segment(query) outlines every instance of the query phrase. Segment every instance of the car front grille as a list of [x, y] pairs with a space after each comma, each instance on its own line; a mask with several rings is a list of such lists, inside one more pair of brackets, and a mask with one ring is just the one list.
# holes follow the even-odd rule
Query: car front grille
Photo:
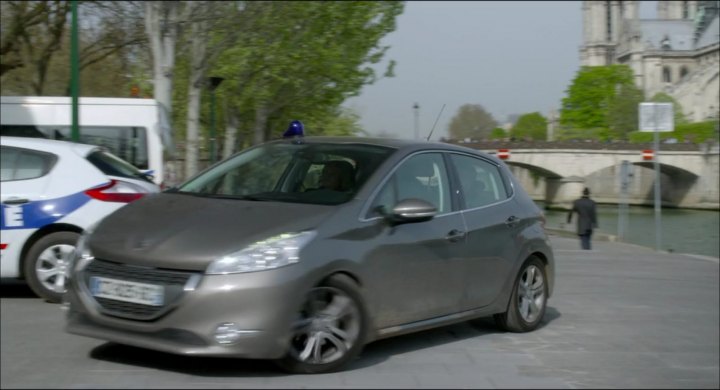
[[[167, 313], [181, 297], [190, 277], [196, 274], [191, 272], [142, 267], [118, 263], [99, 259], [95, 259], [84, 269], [82, 278], [86, 292], [96, 302], [103, 313], [108, 315], [137, 320], [154, 320]], [[164, 297], [162, 306], [154, 306], [93, 296], [90, 292], [90, 280], [93, 276], [109, 278], [139, 283], [144, 283], [163, 286]]]

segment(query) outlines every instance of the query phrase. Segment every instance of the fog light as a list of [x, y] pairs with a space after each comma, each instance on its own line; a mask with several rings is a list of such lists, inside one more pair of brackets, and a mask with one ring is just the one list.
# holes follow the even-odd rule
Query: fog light
[[259, 332], [255, 330], [241, 330], [236, 323], [228, 322], [230, 323], [223, 323], [217, 326], [214, 335], [215, 341], [220, 344], [226, 345], [235, 343], [243, 337], [252, 334]]

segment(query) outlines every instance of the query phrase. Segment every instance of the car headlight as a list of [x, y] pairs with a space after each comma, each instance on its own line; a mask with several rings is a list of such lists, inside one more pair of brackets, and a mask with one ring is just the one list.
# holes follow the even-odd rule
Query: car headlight
[[316, 236], [316, 232], [312, 231], [305, 231], [307, 232], [281, 234], [261, 241], [256, 242], [245, 248], [237, 252], [225, 256], [212, 262], [206, 270], [206, 274], [223, 274], [253, 272], [277, 268], [296, 263], [300, 260], [299, 255], [300, 250]]

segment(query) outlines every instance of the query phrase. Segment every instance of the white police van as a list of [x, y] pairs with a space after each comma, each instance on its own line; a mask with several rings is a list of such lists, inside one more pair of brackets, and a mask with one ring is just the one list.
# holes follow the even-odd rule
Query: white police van
[[[113, 154], [130, 163], [141, 170], [150, 171], [156, 183], [174, 185], [175, 178], [168, 178], [166, 155], [174, 153], [174, 145], [166, 111], [163, 106], [153, 99], [81, 97], [79, 101], [79, 118], [80, 142], [105, 147]], [[71, 97], [21, 96], [2, 96], [0, 100], [0, 136], [36, 137], [71, 141]]]
[[0, 141], [0, 200], [2, 208], [0, 215], [0, 278], [24, 278], [35, 293], [51, 302], [59, 302], [65, 290], [66, 265], [81, 233], [120, 207], [149, 193], [158, 192], [160, 188], [135, 167], [97, 146], [36, 138], [12, 137], [1, 136]]

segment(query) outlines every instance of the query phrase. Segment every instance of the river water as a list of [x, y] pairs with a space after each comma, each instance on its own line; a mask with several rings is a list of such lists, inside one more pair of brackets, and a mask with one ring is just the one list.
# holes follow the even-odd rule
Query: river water
[[[700, 210], [663, 208], [661, 215], [661, 250], [702, 255], [720, 258], [720, 212]], [[652, 207], [629, 206], [628, 211], [628, 218], [624, 242], [655, 248], [656, 244], [655, 211]], [[596, 232], [613, 235], [618, 235], [618, 205], [598, 205], [598, 221], [599, 227]], [[567, 211], [551, 210], [545, 210], [548, 228], [570, 228], [566, 223]], [[572, 223], [573, 228], [578, 214], [574, 214]], [[543, 204], [538, 201], [538, 205], [542, 208]]]

